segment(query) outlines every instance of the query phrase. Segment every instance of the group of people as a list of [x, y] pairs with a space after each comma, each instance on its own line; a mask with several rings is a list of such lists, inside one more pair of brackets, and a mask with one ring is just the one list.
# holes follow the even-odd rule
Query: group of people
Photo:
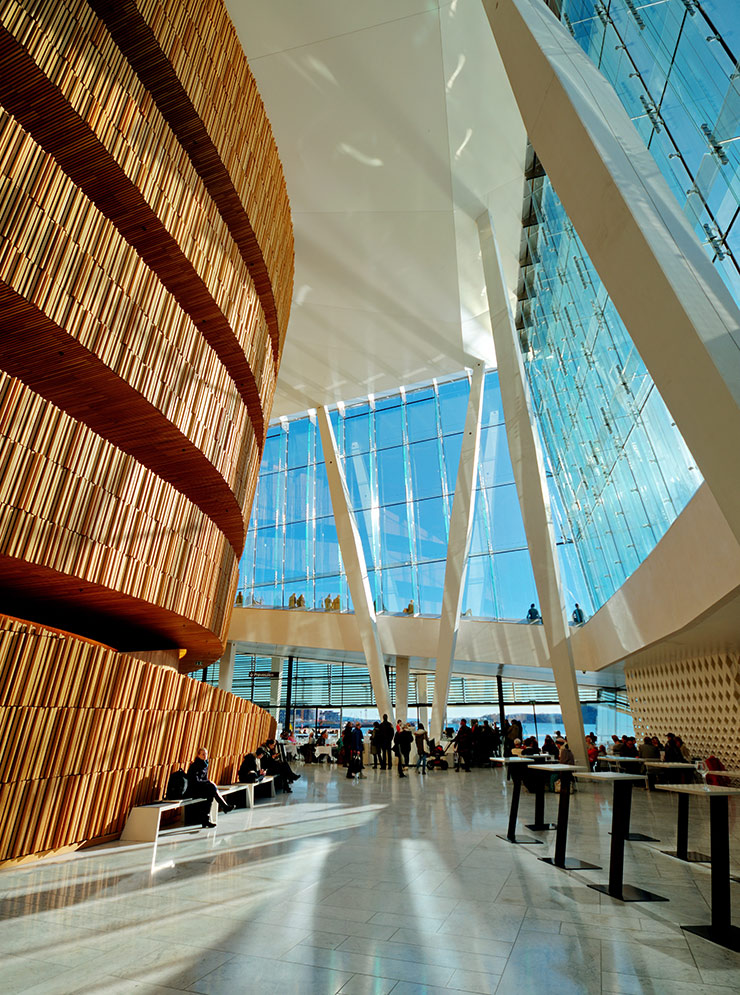
[[[534, 623], [543, 621], [535, 603], [531, 603], [526, 616], [527, 623]], [[585, 621], [585, 616], [583, 611], [579, 604], [575, 603], [573, 612], [571, 616], [572, 620], [575, 625], [582, 625]]]

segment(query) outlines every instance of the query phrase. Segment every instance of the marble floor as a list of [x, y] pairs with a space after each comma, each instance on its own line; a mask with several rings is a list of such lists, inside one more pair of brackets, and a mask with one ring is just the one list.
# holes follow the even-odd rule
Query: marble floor
[[[604, 866], [602, 871], [563, 872], [536, 859], [551, 852], [555, 833], [541, 833], [545, 846], [513, 846], [496, 837], [506, 830], [509, 786], [500, 770], [397, 775], [369, 770], [364, 781], [347, 781], [341, 768], [303, 767], [293, 795], [264, 801], [254, 810], [221, 816], [217, 830], [174, 830], [154, 846], [113, 844], [0, 871], [1, 991], [8, 993], [173, 993], [312, 993], [432, 995], [450, 991], [525, 995], [589, 993], [720, 995], [740, 991], [740, 956], [681, 930], [678, 925], [709, 922], [709, 871], [705, 866], [684, 864], [659, 852], [675, 841], [675, 798], [665, 793], [634, 792], [632, 828], [660, 837], [661, 844], [627, 843], [624, 880], [667, 896], [670, 902], [624, 904], [586, 887], [607, 878], [612, 792], [588, 785], [572, 797], [569, 853]], [[692, 802], [691, 848], [709, 846], [705, 802]], [[740, 802], [730, 804], [734, 873], [740, 869]], [[531, 821], [533, 798], [522, 796], [522, 821]], [[735, 922], [740, 922], [740, 885], [734, 884]], [[548, 796], [548, 816], [554, 819], [557, 796]]]

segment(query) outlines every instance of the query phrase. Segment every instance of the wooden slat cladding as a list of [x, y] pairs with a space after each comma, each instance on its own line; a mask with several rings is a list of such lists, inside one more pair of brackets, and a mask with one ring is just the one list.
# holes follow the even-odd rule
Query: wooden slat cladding
[[234, 780], [243, 755], [274, 733], [275, 721], [268, 713], [253, 704], [168, 669], [141, 662], [101, 646], [0, 615], [0, 725], [4, 732], [0, 747], [0, 861], [14, 860], [120, 835], [130, 807], [163, 797], [168, 775], [179, 766], [187, 767], [201, 745], [207, 746], [211, 758], [210, 773], [218, 781]]
[[238, 553], [243, 543], [246, 466], [259, 457], [256, 440], [244, 405], [232, 381], [196, 328], [113, 226], [64, 174], [54, 171], [48, 157], [11, 118], [0, 112], [0, 195], [4, 204], [0, 245], [0, 365], [183, 490], [226, 532]]
[[[188, 26], [179, 17], [173, 25], [167, 7], [146, 10], [151, 26], [134, 0], [87, 0], [102, 19], [177, 136], [216, 203], [252, 275], [268, 321], [276, 363], [279, 358], [290, 302], [293, 246], [289, 207], [275, 146], [257, 90], [242, 51], [222, 4], [198, 3], [196, 10], [182, 4], [186, 16], [194, 18]], [[202, 38], [201, 50], [190, 49], [190, 56], [201, 66], [172, 64], [169, 57], [178, 51], [183, 31], [191, 39], [194, 32]], [[228, 65], [213, 64], [210, 44], [218, 31], [218, 52], [227, 52]], [[218, 120], [224, 113], [224, 95], [231, 105], [226, 111], [230, 118], [225, 126]], [[189, 89], [177, 74], [183, 70]], [[230, 89], [232, 78], [238, 82], [237, 90]], [[208, 131], [213, 128], [217, 141]]]
[[[74, 631], [89, 635], [93, 626], [96, 638], [120, 649], [168, 645], [189, 649], [191, 659], [209, 661], [220, 656], [239, 566], [233, 549], [216, 525], [181, 493], [131, 457], [7, 375], [0, 375], [0, 580], [3, 602], [36, 603], [42, 619], [56, 611], [55, 599], [79, 621]], [[247, 478], [247, 498], [251, 505], [258, 471], [256, 463]], [[88, 628], [80, 617], [89, 614]], [[145, 640], [149, 629], [153, 642]]]
[[[263, 344], [258, 342], [259, 322], [255, 314], [256, 294], [252, 289], [252, 314], [233, 314], [233, 327], [209, 289], [206, 273], [211, 271], [206, 258], [198, 269], [122, 167], [85, 119], [71, 106], [62, 90], [52, 82], [19, 41], [4, 28], [0, 26], [0, 56], [4, 70], [0, 77], [0, 102], [56, 161], [63, 170], [113, 223], [129, 243], [141, 256], [188, 315], [227, 368], [247, 406], [254, 430], [261, 447], [266, 424], [257, 377], [263, 371], [269, 376], [268, 358], [272, 364], [268, 336]], [[42, 33], [38, 46], [44, 55], [51, 51], [58, 62], [59, 56]], [[77, 92], [73, 78], [69, 88], [72, 94]], [[34, 38], [41, 32], [37, 31], [30, 34]]]

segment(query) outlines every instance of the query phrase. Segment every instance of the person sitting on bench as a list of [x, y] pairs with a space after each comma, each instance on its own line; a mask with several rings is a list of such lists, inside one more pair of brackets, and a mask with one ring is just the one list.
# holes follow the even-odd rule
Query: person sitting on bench
[[274, 740], [268, 740], [255, 752], [263, 770], [277, 779], [283, 791], [287, 793], [292, 793], [291, 783], [302, 776], [294, 773], [287, 762], [282, 761], [276, 747]]
[[203, 808], [203, 828], [215, 828], [215, 823], [210, 822], [210, 815], [211, 803], [216, 799], [220, 811], [226, 813], [235, 808], [219, 792], [217, 786], [208, 779], [208, 754], [206, 748], [202, 747], [197, 751], [197, 757], [190, 765], [187, 772], [188, 784], [188, 797], [205, 799], [206, 803]]

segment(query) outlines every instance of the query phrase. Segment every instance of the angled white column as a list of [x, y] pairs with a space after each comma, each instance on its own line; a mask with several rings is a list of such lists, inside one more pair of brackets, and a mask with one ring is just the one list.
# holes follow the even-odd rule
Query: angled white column
[[347, 575], [348, 583], [361, 640], [378, 709], [380, 715], [387, 714], [392, 721], [393, 715], [384, 659], [377, 628], [375, 611], [371, 594], [362, 544], [350, 506], [348, 491], [344, 474], [338, 460], [336, 442], [327, 410], [322, 406], [317, 409], [318, 422], [339, 545]]
[[499, 380], [509, 449], [553, 671], [568, 741], [578, 763], [586, 763], [587, 756], [582, 716], [571, 647], [566, 610], [560, 582], [555, 537], [550, 508], [545, 471], [517, 334], [504, 281], [499, 253], [489, 215], [486, 211], [477, 219], [483, 267], [499, 373]]
[[408, 656], [397, 656], [395, 672], [396, 680], [396, 718], [404, 723], [408, 721], [408, 698], [409, 676], [409, 660]]
[[226, 691], [231, 692], [233, 684], [233, 679], [236, 651], [236, 643], [229, 641], [226, 646], [225, 651], [219, 662], [219, 689]]
[[529, 138], [648, 370], [736, 538], [740, 537], [740, 312], [612, 88], [542, 0], [482, 0]]
[[473, 496], [478, 463], [484, 376], [484, 362], [477, 362], [474, 366], [450, 520], [449, 535], [437, 654], [432, 714], [429, 735], [438, 741], [441, 733], [446, 709], [463, 594], [463, 584], [472, 529], [474, 505]]
[[[427, 702], [428, 689], [427, 680], [427, 675], [424, 673], [418, 673], [416, 676], [417, 702]], [[425, 703], [419, 710], [419, 720], [423, 725], [428, 732], [429, 724], [428, 709]]]
[[278, 721], [279, 719], [280, 702], [282, 689], [283, 658], [272, 656], [272, 673], [277, 676], [271, 677], [270, 688], [270, 711]]

